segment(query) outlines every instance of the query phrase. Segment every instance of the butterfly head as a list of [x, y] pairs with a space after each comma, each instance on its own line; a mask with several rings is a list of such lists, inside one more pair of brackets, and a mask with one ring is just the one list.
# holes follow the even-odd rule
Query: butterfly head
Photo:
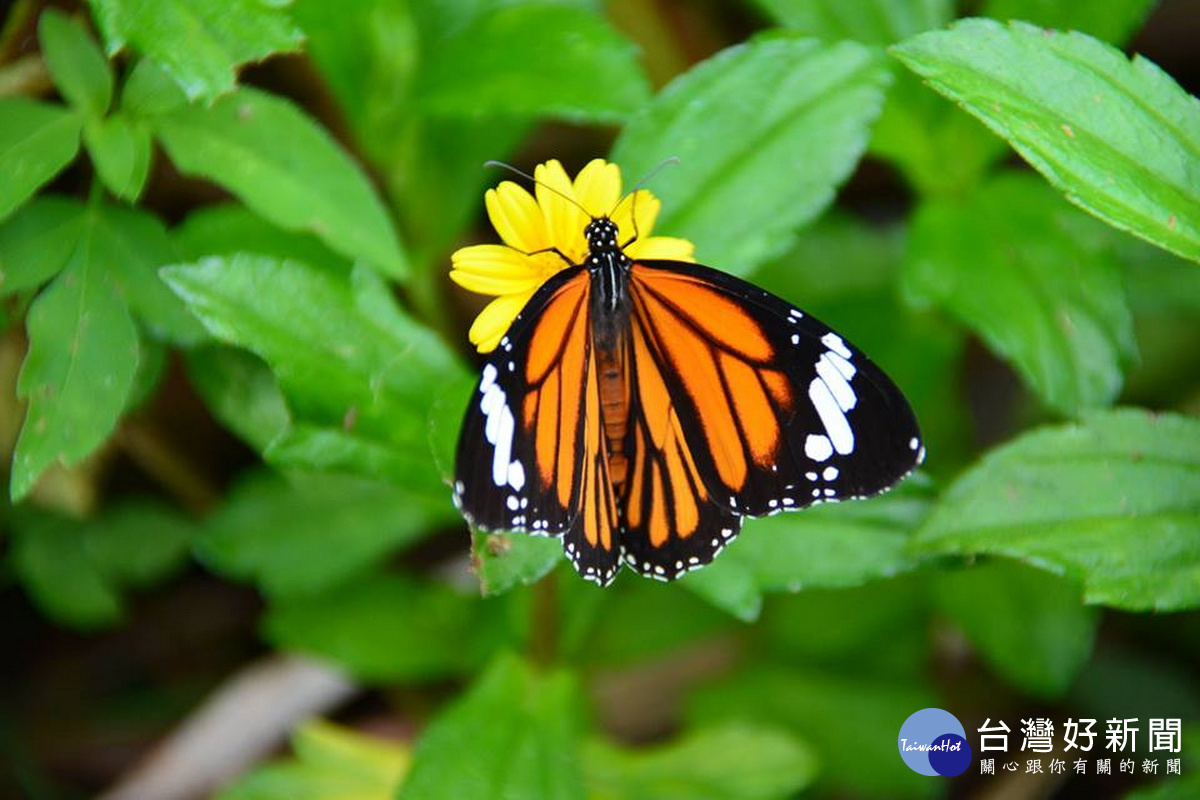
[[594, 219], [586, 226], [584, 231], [589, 250], [593, 255], [604, 252], [609, 252], [619, 249], [618, 236], [618, 225], [608, 217], [599, 217]]

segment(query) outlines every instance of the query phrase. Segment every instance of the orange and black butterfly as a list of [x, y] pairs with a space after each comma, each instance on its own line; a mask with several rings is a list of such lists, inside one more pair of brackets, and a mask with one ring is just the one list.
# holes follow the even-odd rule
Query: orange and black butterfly
[[884, 373], [840, 335], [787, 302], [751, 284], [710, 268], [680, 261], [631, 260], [619, 242], [617, 224], [602, 215], [586, 224], [587, 257], [552, 276], [528, 301], [486, 363], [462, 425], [456, 459], [455, 501], [470, 523], [482, 530], [513, 530], [560, 538], [574, 567], [585, 579], [608, 586], [623, 563], [644, 576], [668, 581], [708, 563], [736, 536], [744, 519], [882, 492], [911, 471], [925, 455], [916, 420], [904, 396]]

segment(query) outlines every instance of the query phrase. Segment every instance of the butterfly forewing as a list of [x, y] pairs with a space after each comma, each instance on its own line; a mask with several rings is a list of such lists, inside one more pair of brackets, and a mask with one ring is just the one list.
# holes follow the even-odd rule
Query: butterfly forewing
[[590, 284], [587, 272], [577, 267], [557, 274], [532, 297], [483, 368], [481, 379], [467, 409], [456, 454], [455, 501], [473, 526], [485, 531], [516, 530], [541, 535], [564, 536], [564, 547], [581, 575], [606, 585], [615, 575], [618, 562], [618, 512], [608, 468], [608, 458], [602, 427], [589, 313]]
[[578, 495], [583, 454], [581, 393], [586, 379], [587, 315], [587, 272], [578, 269], [561, 272], [540, 288], [511, 326], [508, 333], [484, 365], [480, 381], [469, 403], [461, 431], [456, 456], [455, 501], [469, 521], [481, 530], [521, 530], [552, 535], [564, 532], [573, 518]]
[[[752, 517], [770, 513], [782, 506], [807, 505], [817, 499], [845, 499], [870, 496], [890, 487], [917, 465], [923, 456], [917, 420], [900, 390], [873, 362], [825, 324], [765, 290], [727, 274], [698, 265], [673, 262], [647, 262], [634, 267], [642, 285], [663, 286], [689, 279], [712, 293], [723, 295], [741, 315], [703, 316], [703, 309], [693, 313], [697, 338], [708, 340], [710, 349], [721, 352], [722, 380], [732, 417], [737, 418], [747, 456], [747, 481], [737, 500], [738, 511]], [[756, 361], [747, 342], [757, 343], [759, 334], [771, 350], [766, 358]], [[810, 484], [807, 494], [786, 492], [788, 485], [801, 485], [796, 478]], [[750, 371], [760, 379], [763, 392], [752, 390]], [[675, 303], [687, 312], [687, 304], [677, 292]], [[758, 326], [754, 335], [744, 332], [752, 325]]]

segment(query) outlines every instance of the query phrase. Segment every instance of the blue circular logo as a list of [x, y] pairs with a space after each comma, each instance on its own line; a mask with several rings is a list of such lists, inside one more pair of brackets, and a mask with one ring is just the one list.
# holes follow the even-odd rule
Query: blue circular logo
[[965, 738], [965, 729], [956, 717], [948, 712], [937, 708], [927, 708], [916, 712], [908, 717], [901, 727], [898, 739], [899, 752], [907, 766], [914, 771], [923, 775], [952, 777], [963, 773], [971, 763], [972, 751]]

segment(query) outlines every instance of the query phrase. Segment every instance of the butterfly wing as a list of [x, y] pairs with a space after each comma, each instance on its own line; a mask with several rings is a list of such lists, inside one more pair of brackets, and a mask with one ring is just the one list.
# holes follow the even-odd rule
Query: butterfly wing
[[617, 509], [609, 474], [590, 324], [590, 280], [586, 270], [578, 266], [558, 273], [539, 289], [511, 325], [509, 331], [483, 367], [480, 381], [465, 414], [456, 454], [455, 501], [470, 523], [480, 530], [509, 530], [564, 537], [564, 548], [582, 576], [606, 585], [614, 577], [618, 566]]
[[703, 451], [705, 440], [687, 432], [695, 427], [681, 416], [698, 413], [698, 406], [676, 402], [672, 395], [681, 391], [672, 371], [679, 368], [669, 358], [662, 336], [678, 334], [662, 332], [635, 307], [631, 316], [628, 347], [630, 398], [629, 422], [625, 448], [629, 464], [622, 499], [622, 555], [625, 563], [642, 575], [667, 580], [709, 563], [741, 527], [741, 515], [722, 497], [711, 492], [714, 455]]
[[626, 562], [643, 574], [668, 580], [710, 561], [738, 531], [742, 516], [759, 516], [830, 501], [869, 496], [885, 490], [914, 468], [924, 455], [916, 420], [903, 395], [882, 371], [831, 329], [766, 291], [721, 272], [690, 263], [646, 261], [635, 263], [630, 276], [632, 372], [636, 387], [626, 448], [631, 461], [631, 478], [622, 506], [627, 526], [622, 535]]

